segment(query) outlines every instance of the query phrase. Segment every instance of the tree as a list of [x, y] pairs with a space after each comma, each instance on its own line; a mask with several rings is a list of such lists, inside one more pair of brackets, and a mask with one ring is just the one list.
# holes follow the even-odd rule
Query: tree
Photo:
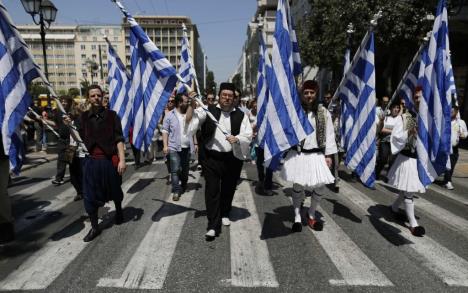
[[232, 79], [232, 83], [234, 84], [235, 88], [241, 90], [242, 92], [243, 86], [242, 79], [242, 75], [239, 73], [237, 73], [237, 75], [236, 73]]
[[302, 60], [306, 64], [329, 69], [333, 72], [333, 82], [337, 83], [341, 77], [343, 58], [347, 41], [346, 28], [351, 21], [355, 28], [352, 45], [352, 52], [355, 52], [368, 28], [370, 19], [381, 8], [383, 15], [375, 29], [376, 45], [376, 51], [377, 89], [388, 94], [389, 89], [395, 87], [427, 32], [431, 30], [433, 22], [426, 17], [430, 14], [434, 14], [437, 2], [436, 0], [416, 0], [412, 1], [402, 0], [389, 1], [385, 0], [376, 0], [372, 1], [364, 0], [345, 1], [339, 0], [309, 0], [311, 7], [311, 13], [297, 26]]
[[207, 92], [216, 93], [217, 84], [216, 84], [214, 75], [213, 71], [209, 71], [207, 72], [206, 83], [206, 90]]
[[29, 87], [29, 92], [32, 97], [32, 98], [36, 98], [40, 95], [42, 94], [46, 94], [48, 93], [48, 89], [47, 88], [43, 86], [38, 83], [31, 83]]
[[83, 79], [80, 81], [81, 91], [86, 98], [88, 90], [88, 89], [90, 85], [90, 83], [87, 79]]
[[75, 97], [80, 95], [80, 90], [77, 88], [70, 88], [68, 91], [68, 95], [74, 98]]

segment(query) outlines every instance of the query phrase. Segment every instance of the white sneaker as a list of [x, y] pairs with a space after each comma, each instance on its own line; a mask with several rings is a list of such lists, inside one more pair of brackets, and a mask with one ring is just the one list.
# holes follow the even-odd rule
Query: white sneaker
[[205, 240], [208, 241], [213, 241], [215, 239], [216, 235], [216, 233], [214, 229], [210, 229], [210, 231], [209, 229], [205, 235]]
[[231, 223], [229, 218], [225, 217], [223, 217], [222, 220], [222, 225], [226, 226], [230, 226]]
[[454, 188], [454, 187], [450, 181], [446, 183], [445, 186], [448, 190], [453, 190]]

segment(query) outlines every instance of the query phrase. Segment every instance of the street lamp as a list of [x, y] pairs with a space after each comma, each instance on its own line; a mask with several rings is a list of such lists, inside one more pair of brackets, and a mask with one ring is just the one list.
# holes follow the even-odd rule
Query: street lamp
[[[33, 21], [36, 25], [40, 25], [41, 30], [40, 32], [43, 50], [44, 67], [45, 75], [48, 80], [48, 72], [46, 51], [45, 38], [45, 30], [50, 27], [51, 23], [55, 21], [57, 12], [58, 11], [54, 4], [49, 0], [21, 0], [23, 6], [26, 12], [31, 15]], [[49, 109], [51, 106], [50, 95], [49, 94], [47, 102]], [[39, 15], [39, 20], [36, 20], [36, 15]]]

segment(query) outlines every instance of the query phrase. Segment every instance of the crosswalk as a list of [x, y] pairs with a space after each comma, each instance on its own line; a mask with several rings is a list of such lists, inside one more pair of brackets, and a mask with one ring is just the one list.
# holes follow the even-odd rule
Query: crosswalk
[[[78, 220], [81, 228], [73, 233], [52, 236], [36, 250], [22, 257], [20, 263], [2, 274], [0, 269], [0, 290], [47, 290], [63, 280], [69, 270], [76, 269], [74, 263], [99, 262], [100, 249], [115, 241], [130, 242], [125, 252], [116, 250], [116, 257], [105, 261], [105, 265], [87, 287], [79, 289], [106, 292], [115, 289], [140, 290], [165, 290], [174, 286], [171, 273], [181, 265], [199, 267], [202, 263], [178, 264], [182, 260], [174, 256], [182, 242], [189, 243], [190, 250], [182, 252], [194, 255], [197, 260], [210, 255], [196, 255], [208, 245], [213, 249], [223, 245], [226, 261], [206, 270], [219, 271], [224, 267], [229, 274], [213, 283], [234, 288], [263, 288], [281, 291], [291, 287], [290, 280], [282, 276], [283, 266], [296, 266], [294, 258], [278, 260], [275, 249], [288, 247], [302, 243], [299, 249], [303, 254], [304, 261], [312, 266], [316, 263], [321, 263], [334, 269], [326, 281], [329, 287], [397, 288], [402, 281], [393, 270], [382, 265], [386, 262], [375, 258], [377, 254], [369, 252], [383, 249], [374, 245], [383, 245], [396, 256], [411, 260], [419, 269], [407, 276], [422, 274], [429, 277], [442, 288], [447, 286], [462, 290], [468, 290], [468, 252], [468, 243], [459, 248], [438, 239], [429, 233], [421, 238], [412, 236], [408, 229], [393, 221], [385, 209], [374, 207], [385, 206], [370, 193], [366, 192], [352, 184], [342, 181], [339, 195], [328, 192], [322, 196], [348, 207], [359, 220], [351, 224], [358, 229], [365, 229], [376, 242], [357, 241], [355, 231], [327, 205], [323, 204], [319, 211], [325, 224], [323, 231], [315, 231], [305, 228], [302, 233], [285, 234], [282, 238], [271, 240], [262, 238], [265, 214], [271, 211], [272, 207], [290, 209], [289, 215], [281, 221], [284, 226], [291, 227], [292, 209], [283, 189], [288, 187], [286, 183], [279, 181], [280, 185], [277, 194], [267, 202], [256, 195], [250, 180], [244, 180], [254, 174], [252, 165], [244, 168], [234, 199], [231, 226], [212, 244], [205, 243], [201, 234], [194, 239], [192, 234], [183, 232], [187, 224], [195, 222], [199, 225], [206, 225], [204, 217], [196, 217], [195, 213], [203, 213], [194, 206], [203, 206], [203, 188], [188, 190], [177, 203], [168, 196], [170, 187], [161, 180], [153, 180], [142, 189], [131, 191], [139, 181], [158, 177], [161, 171], [138, 172], [128, 176], [121, 187], [125, 193], [123, 207], [143, 208], [145, 213], [139, 222], [123, 224], [118, 231], [106, 231], [95, 241], [88, 243], [81, 241], [91, 226], [87, 220]], [[416, 207], [423, 216], [436, 220], [443, 227], [463, 238], [468, 237], [468, 220], [425, 199], [418, 197]], [[69, 204], [74, 193], [71, 187], [55, 194], [47, 206], [40, 206], [22, 215], [17, 221], [19, 233], [31, 227], [49, 213], [59, 211]], [[400, 245], [391, 244], [375, 227], [375, 222], [400, 238]], [[198, 172], [192, 172], [189, 183], [193, 185], [204, 183]], [[376, 188], [380, 194], [390, 194], [383, 184]], [[113, 204], [109, 204], [104, 208], [110, 213], [114, 212]], [[113, 219], [103, 217], [101, 225]], [[28, 187], [35, 193], [42, 189]], [[460, 194], [458, 204], [463, 205]], [[26, 188], [20, 194], [28, 194]], [[77, 219], [73, 219], [73, 225], [77, 225]], [[307, 197], [305, 207], [310, 204]], [[98, 245], [101, 240], [106, 244]]]

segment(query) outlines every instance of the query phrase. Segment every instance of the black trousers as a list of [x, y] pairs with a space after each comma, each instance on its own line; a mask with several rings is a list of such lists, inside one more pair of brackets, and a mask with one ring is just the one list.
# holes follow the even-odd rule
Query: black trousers
[[261, 147], [256, 147], [255, 149], [257, 157], [256, 162], [258, 177], [259, 181], [263, 184], [264, 189], [271, 190], [272, 188], [272, 178], [273, 172], [271, 169], [267, 168], [264, 167], [264, 149], [260, 148]]
[[221, 221], [222, 217], [228, 217], [232, 207], [232, 202], [243, 163], [244, 162], [235, 158], [232, 152], [225, 153], [207, 150], [205, 152], [205, 158], [202, 165], [205, 179], [205, 201], [207, 213], [208, 225], [207, 230], [213, 229], [219, 232], [221, 229]]
[[387, 163], [388, 163], [389, 167], [393, 164], [393, 158], [391, 152], [391, 147], [390, 142], [381, 142], [380, 147], [378, 154], [376, 169], [376, 178], [378, 178], [379, 177], [381, 172], [384, 168]]
[[135, 165], [138, 166], [140, 165], [140, 158], [141, 154], [140, 150], [136, 148], [132, 143], [131, 146], [134, 158]]
[[70, 180], [78, 195], [79, 194], [83, 194], [83, 173], [82, 168], [83, 168], [82, 164], [83, 164], [82, 159], [76, 156], [75, 155], [72, 162], [69, 167], [70, 173]]
[[444, 179], [445, 183], [452, 181], [452, 177], [454, 170], [455, 167], [459, 157], [458, 145], [453, 147], [453, 152], [450, 156], [451, 169], [446, 171], [444, 174]]

